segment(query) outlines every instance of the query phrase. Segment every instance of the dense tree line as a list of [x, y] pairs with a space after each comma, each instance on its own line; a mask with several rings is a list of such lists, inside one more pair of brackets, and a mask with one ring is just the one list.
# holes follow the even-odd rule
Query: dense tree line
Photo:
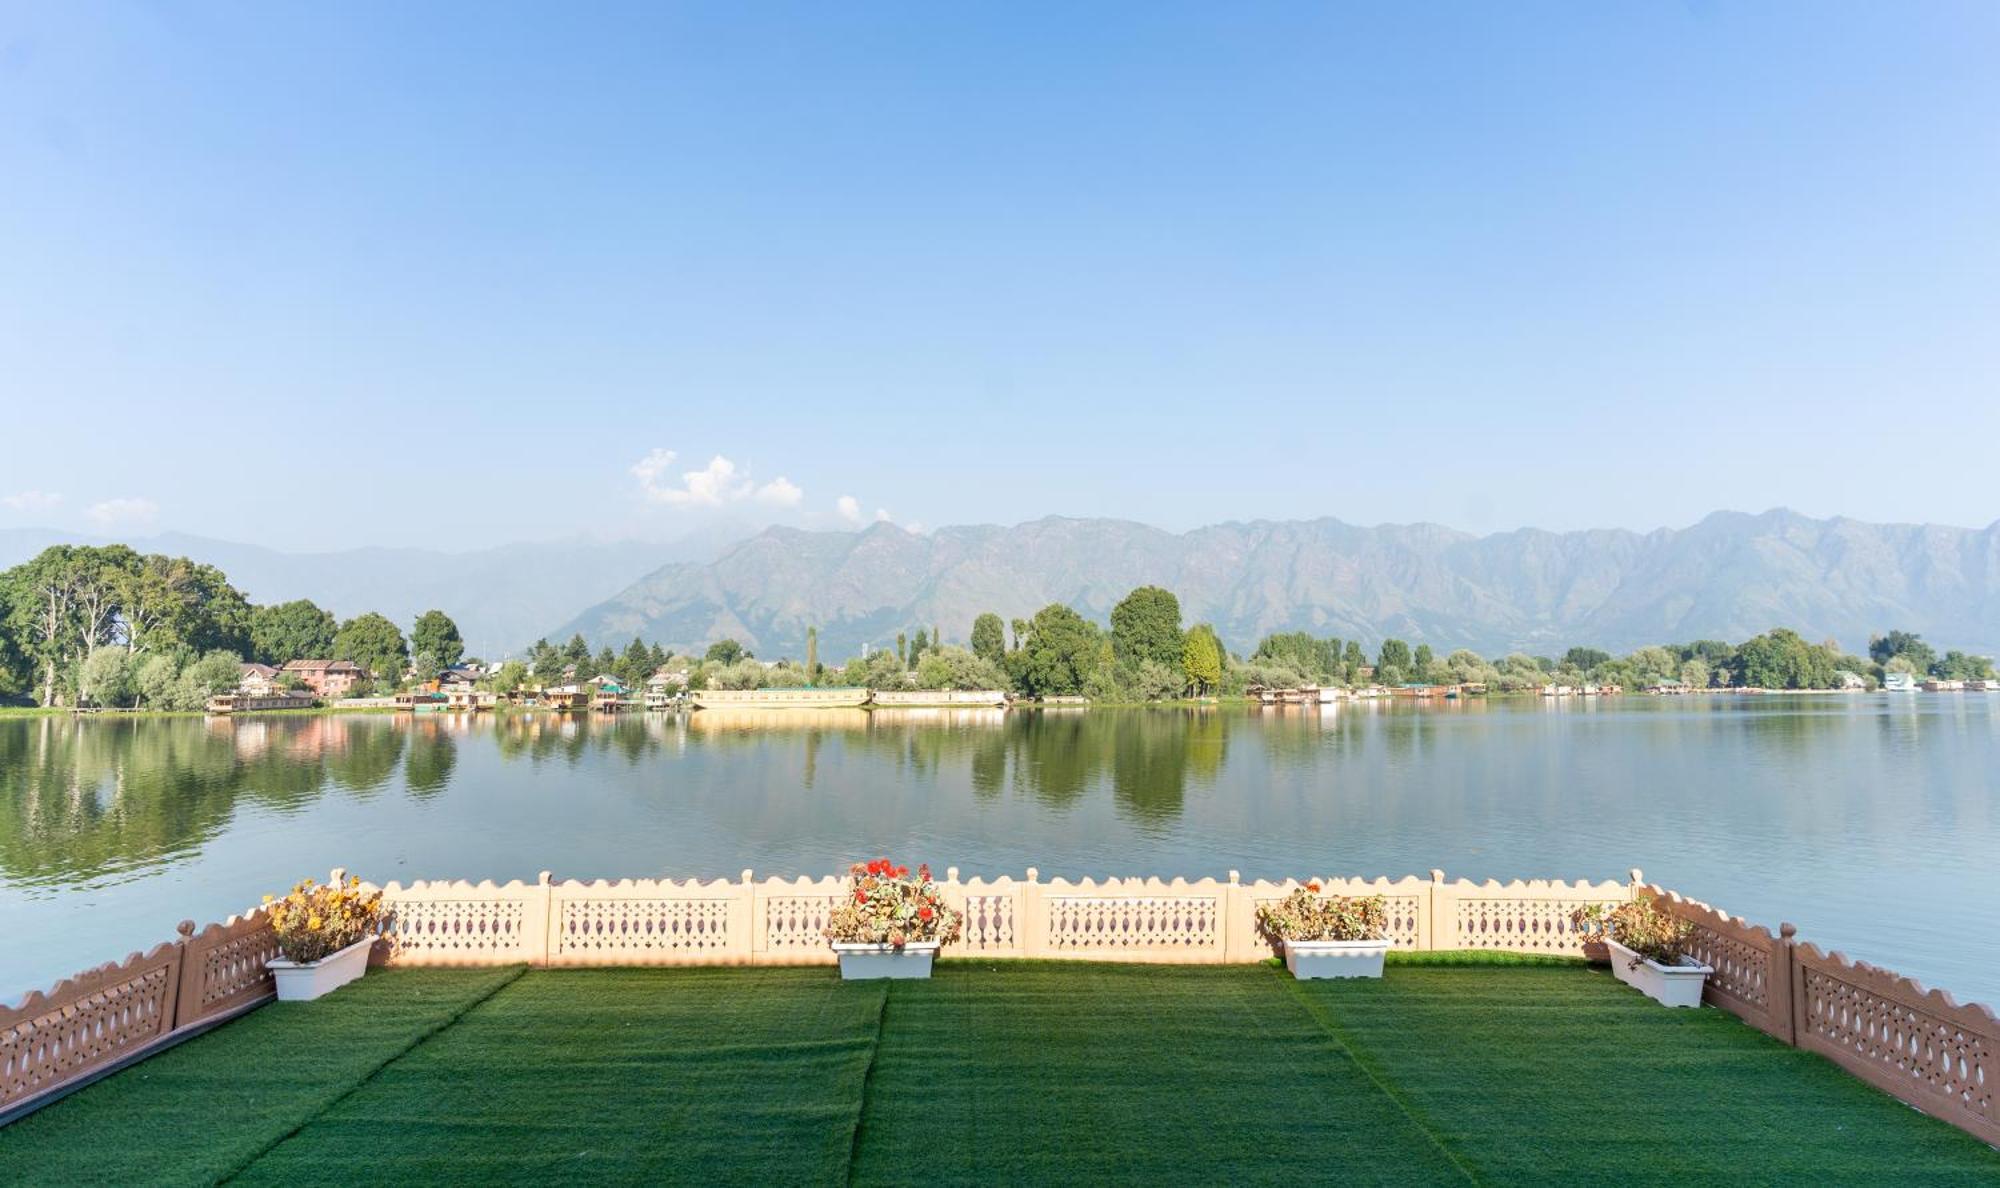
[[215, 566], [117, 546], [55, 546], [0, 574], [0, 698], [28, 698], [47, 706], [90, 704], [110, 708], [199, 710], [210, 696], [237, 687], [243, 660], [279, 667], [294, 659], [347, 659], [367, 669], [373, 682], [393, 688], [402, 682], [414, 652], [419, 673], [461, 661], [465, 648], [456, 625], [442, 611], [428, 611], [415, 622], [409, 641], [393, 621], [370, 612], [342, 622], [307, 599], [255, 606]]

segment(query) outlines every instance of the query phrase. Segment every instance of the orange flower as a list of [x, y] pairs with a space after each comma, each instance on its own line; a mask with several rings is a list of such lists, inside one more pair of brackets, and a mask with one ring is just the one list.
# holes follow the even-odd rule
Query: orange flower
[[1311, 892], [1316, 894], [1321, 891], [1321, 884], [1316, 881], [1311, 881], [1306, 884], [1306, 889]]

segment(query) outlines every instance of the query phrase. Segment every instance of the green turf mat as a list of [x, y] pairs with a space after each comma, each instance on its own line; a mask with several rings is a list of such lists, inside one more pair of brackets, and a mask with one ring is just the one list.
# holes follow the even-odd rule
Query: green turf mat
[[211, 1184], [301, 1126], [386, 1064], [521, 973], [519, 967], [471, 971], [379, 970], [315, 1003], [273, 1003], [134, 1066], [0, 1130], [0, 1184]]
[[534, 971], [395, 1064], [252, 1166], [241, 1181], [272, 1184], [704, 1183], [709, 1184], [829, 1184], [843, 1181], [883, 998], [882, 985], [842, 983], [831, 969]]
[[1913, 1184], [2000, 1184], [2000, 1154], [1941, 1122], [1920, 1115], [1815, 1056], [1788, 1048], [1716, 1009], [1674, 1010], [1657, 1005], [1600, 970], [1391, 967], [1382, 981], [1290, 983], [1484, 1182], [1499, 1184]]
[[894, 984], [857, 1150], [855, 1183], [1103, 1184], [1244, 1183], [1463, 1184], [1466, 1179], [1327, 1034], [1276, 974], [1265, 968], [942, 962], [933, 981]]

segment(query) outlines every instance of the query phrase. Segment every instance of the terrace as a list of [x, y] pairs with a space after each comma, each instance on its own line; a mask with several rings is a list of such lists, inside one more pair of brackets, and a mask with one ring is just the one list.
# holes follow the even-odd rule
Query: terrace
[[1505, 954], [1396, 953], [1382, 981], [1298, 983], [1271, 965], [1178, 966], [946, 959], [931, 982], [841, 982], [829, 968], [383, 969], [317, 1003], [269, 1005], [85, 1088], [0, 1131], [0, 1181], [65, 1184], [690, 1181], [749, 1183], [1305, 1181], [1405, 1184], [1597, 1182], [1996, 1183], [2000, 1154], [1960, 1130], [1908, 1108], [1815, 1055], [1786, 1046], [1719, 1010], [1664, 1010], [1578, 960]]

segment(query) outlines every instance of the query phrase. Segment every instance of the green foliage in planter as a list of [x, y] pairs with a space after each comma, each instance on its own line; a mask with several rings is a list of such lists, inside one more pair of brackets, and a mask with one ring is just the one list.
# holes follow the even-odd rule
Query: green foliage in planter
[[1276, 903], [1261, 905], [1257, 910], [1258, 927], [1269, 938], [1288, 941], [1349, 941], [1382, 939], [1386, 926], [1386, 902], [1384, 896], [1354, 897], [1322, 895], [1320, 884], [1311, 881]]
[[1637, 954], [1633, 968], [1647, 958], [1664, 966], [1680, 965], [1687, 954], [1693, 930], [1691, 923], [1658, 910], [1652, 898], [1648, 897], [1610, 907], [1593, 903], [1573, 912], [1573, 923], [1587, 936], [1614, 940]]
[[960, 936], [962, 915], [946, 905], [927, 864], [920, 865], [914, 877], [907, 866], [899, 866], [882, 857], [866, 864], [856, 863], [850, 868], [849, 897], [833, 909], [823, 934], [834, 943], [887, 944], [900, 948], [911, 942], [949, 943]]

